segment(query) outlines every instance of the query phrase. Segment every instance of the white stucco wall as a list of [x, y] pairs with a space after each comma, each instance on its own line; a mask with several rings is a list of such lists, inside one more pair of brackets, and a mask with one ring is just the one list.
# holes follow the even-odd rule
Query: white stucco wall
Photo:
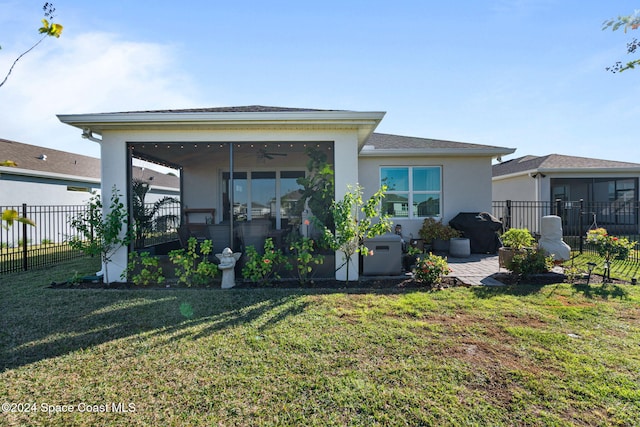
[[542, 177], [533, 178], [526, 174], [505, 178], [500, 177], [493, 179], [492, 186], [492, 196], [493, 200], [498, 201], [512, 200], [517, 201], [530, 201], [549, 200], [547, 199], [541, 199], [543, 186], [540, 181], [544, 179], [547, 184], [545, 193], [548, 195], [548, 178], [541, 178]]
[[0, 179], [0, 206], [19, 205], [25, 203], [29, 205], [81, 205], [87, 202], [91, 195], [90, 192], [72, 191], [68, 191], [67, 186], [88, 187], [97, 190], [99, 189], [99, 183], [73, 182], [65, 182], [46, 180], [31, 181], [13, 180], [6, 180]]
[[[359, 162], [359, 181], [365, 188], [365, 197], [371, 196], [380, 186], [380, 166], [440, 166], [442, 170], [442, 219], [445, 224], [460, 212], [491, 212], [491, 159], [487, 157], [435, 157], [431, 158], [407, 157], [388, 158], [380, 157], [360, 157]], [[393, 223], [402, 225], [404, 235], [418, 237], [418, 231], [421, 227], [423, 219], [392, 219]]]

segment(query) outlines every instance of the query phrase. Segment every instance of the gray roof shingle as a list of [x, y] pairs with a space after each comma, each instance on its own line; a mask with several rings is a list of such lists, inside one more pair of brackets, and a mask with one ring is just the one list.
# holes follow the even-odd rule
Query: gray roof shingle
[[[100, 180], [100, 159], [68, 152], [18, 142], [0, 138], [0, 161], [10, 160], [16, 163], [17, 168], [40, 172], [67, 175], [96, 180]], [[143, 170], [135, 165], [133, 173], [134, 178], [142, 177], [146, 180], [151, 179], [154, 186], [174, 188], [179, 188], [179, 178], [148, 169]]]
[[543, 156], [525, 156], [493, 165], [493, 177], [534, 170], [555, 170], [560, 171], [564, 170], [587, 169], [638, 169], [640, 172], [640, 164], [635, 163], [606, 160], [564, 155], [556, 154], [551, 154]]
[[366, 145], [370, 145], [375, 147], [375, 149], [423, 149], [427, 148], [436, 149], [473, 149], [492, 148], [499, 149], [504, 147], [499, 147], [476, 144], [443, 140], [404, 136], [380, 133], [373, 133], [366, 142]]
[[240, 113], [287, 112], [310, 112], [333, 111], [345, 111], [343, 110], [331, 110], [302, 108], [295, 108], [271, 106], [252, 105], [250, 106], [241, 106], [219, 107], [180, 109], [150, 110], [132, 111], [113, 113], [102, 113], [105, 114], [142, 113]]

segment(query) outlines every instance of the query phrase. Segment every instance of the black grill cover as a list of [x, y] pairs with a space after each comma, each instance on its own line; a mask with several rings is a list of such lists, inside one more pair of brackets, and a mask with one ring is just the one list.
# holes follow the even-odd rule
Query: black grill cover
[[502, 229], [502, 222], [490, 214], [485, 212], [480, 213], [462, 212], [449, 221], [449, 225], [453, 228], [462, 232], [464, 237], [469, 238], [470, 242], [470, 249], [472, 253], [496, 253], [501, 245], [497, 232]]

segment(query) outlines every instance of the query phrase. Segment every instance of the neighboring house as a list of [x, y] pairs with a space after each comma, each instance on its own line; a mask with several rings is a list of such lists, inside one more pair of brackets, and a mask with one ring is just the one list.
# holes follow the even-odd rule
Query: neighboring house
[[[403, 234], [416, 236], [424, 218], [431, 215], [446, 222], [460, 212], [478, 212], [491, 210], [491, 159], [513, 153], [515, 149], [509, 148], [373, 133], [386, 113], [248, 106], [241, 107], [66, 115], [58, 115], [61, 121], [81, 130], [85, 138], [100, 142], [103, 167], [103, 192], [114, 186], [126, 193], [129, 188], [127, 173], [135, 157], [180, 170], [183, 209], [187, 222], [198, 222], [227, 230], [228, 241], [234, 242], [234, 229], [238, 228], [247, 233], [256, 232], [276, 234], [280, 230], [303, 223], [302, 218], [291, 218], [291, 195], [298, 187], [297, 178], [307, 175], [308, 148], [324, 152], [335, 172], [335, 197], [340, 200], [352, 185], [360, 184], [364, 189], [364, 197], [368, 198], [384, 184], [389, 187], [383, 207], [395, 223], [403, 224]], [[110, 277], [118, 277], [126, 267], [127, 249], [123, 248], [113, 258]], [[346, 267], [336, 271], [336, 278], [346, 280]], [[357, 278], [358, 269], [351, 267], [351, 271]]]
[[[38, 224], [36, 228], [28, 230], [29, 236], [27, 240], [36, 245], [45, 239], [57, 243], [64, 241], [69, 231], [67, 227], [70, 215], [77, 210], [74, 206], [86, 204], [94, 192], [99, 194], [101, 185], [100, 178], [101, 163], [100, 159], [68, 152], [21, 143], [0, 138], [0, 162], [10, 161], [16, 166], [0, 166], [0, 212], [11, 207], [22, 213], [22, 205], [27, 204], [27, 216]], [[145, 203], [152, 203], [166, 196], [179, 197], [179, 178], [139, 167], [134, 167], [129, 172], [133, 179], [140, 179], [150, 184], [150, 188], [145, 198]], [[6, 230], [0, 237], [0, 246], [15, 246], [21, 238], [18, 226], [10, 231]]]
[[[47, 205], [75, 205], [87, 203], [93, 191], [100, 193], [100, 159], [68, 152], [21, 143], [0, 138], [0, 161], [13, 161], [17, 166], [0, 166], [0, 207], [25, 204], [42, 206]], [[150, 183], [150, 190], [145, 201], [150, 203], [167, 195], [175, 197], [179, 196], [179, 178], [139, 167], [134, 167], [131, 173], [134, 179], [141, 179]]]
[[574, 210], [581, 199], [586, 212], [584, 220], [588, 225], [594, 222], [609, 229], [636, 233], [638, 229], [638, 214], [636, 209], [638, 200], [638, 179], [640, 175], [640, 164], [627, 162], [613, 161], [555, 154], [543, 156], [525, 156], [493, 165], [492, 191], [494, 201], [555, 202], [559, 200], [563, 202], [563, 209]]

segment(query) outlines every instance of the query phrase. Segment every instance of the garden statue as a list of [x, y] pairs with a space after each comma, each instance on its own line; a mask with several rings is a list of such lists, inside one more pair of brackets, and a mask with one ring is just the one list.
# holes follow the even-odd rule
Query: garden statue
[[553, 215], [549, 215], [542, 218], [541, 227], [541, 236], [537, 246], [548, 255], [552, 255], [555, 261], [564, 261], [570, 259], [570, 247], [562, 239], [563, 235], [561, 217]]
[[227, 289], [231, 288], [235, 286], [235, 267], [236, 263], [242, 255], [241, 253], [235, 253], [228, 247], [223, 250], [223, 252], [215, 255], [220, 261], [218, 267], [222, 272], [222, 278], [221, 289]]

